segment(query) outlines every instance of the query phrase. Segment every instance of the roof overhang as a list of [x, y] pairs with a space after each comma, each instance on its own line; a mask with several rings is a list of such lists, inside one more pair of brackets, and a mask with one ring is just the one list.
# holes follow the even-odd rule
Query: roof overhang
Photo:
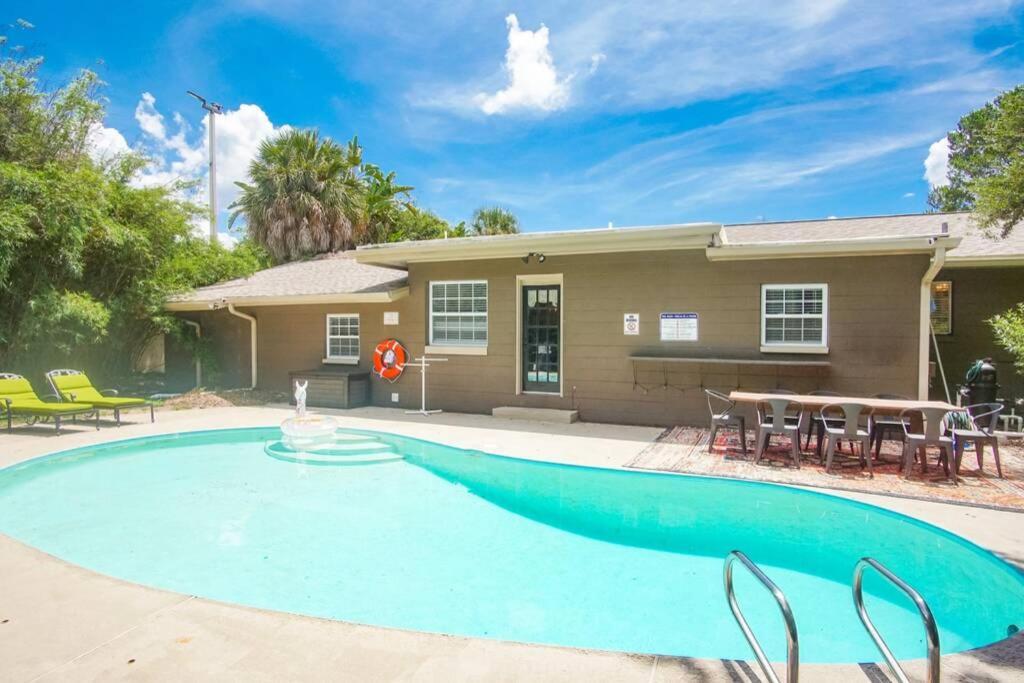
[[668, 226], [617, 228], [446, 239], [361, 246], [355, 252], [356, 261], [370, 264], [403, 267], [410, 263], [512, 258], [520, 258], [531, 253], [541, 253], [547, 256], [648, 251], [671, 249], [705, 249], [722, 227], [720, 223], [694, 223]]
[[1007, 256], [1005, 255], [983, 256], [972, 257], [968, 256], [958, 258], [954, 252], [947, 255], [945, 267], [950, 268], [988, 268], [1011, 267], [1024, 267], [1024, 254]]
[[386, 303], [404, 298], [410, 293], [407, 286], [383, 292], [361, 293], [343, 293], [253, 297], [218, 297], [200, 300], [172, 301], [165, 304], [165, 309], [171, 311], [202, 311], [220, 308], [230, 303], [236, 306], [254, 307], [267, 306], [365, 303]]
[[959, 244], [961, 238], [944, 235], [926, 236], [840, 239], [811, 241], [787, 241], [738, 244], [726, 243], [707, 247], [706, 254], [709, 261], [722, 261], [853, 256], [882, 255], [923, 254], [933, 253], [937, 247], [953, 248]]

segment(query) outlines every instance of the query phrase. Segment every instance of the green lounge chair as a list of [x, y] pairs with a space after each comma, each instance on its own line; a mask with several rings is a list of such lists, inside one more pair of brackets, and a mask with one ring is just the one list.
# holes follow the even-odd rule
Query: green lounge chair
[[122, 410], [132, 408], [149, 407], [151, 422], [155, 421], [154, 408], [152, 403], [141, 398], [119, 397], [116, 390], [99, 391], [95, 389], [88, 377], [82, 371], [67, 369], [50, 370], [46, 375], [53, 389], [61, 400], [87, 404], [99, 410], [113, 410], [117, 426], [121, 424], [120, 414]]
[[6, 415], [8, 432], [13, 432], [13, 416], [18, 415], [30, 418], [32, 420], [43, 418], [53, 420], [57, 434], [60, 434], [61, 422], [62, 418], [88, 414], [95, 414], [97, 430], [99, 427], [99, 411], [89, 404], [69, 402], [45, 402], [38, 397], [28, 380], [19, 375], [10, 373], [0, 373], [0, 415]]

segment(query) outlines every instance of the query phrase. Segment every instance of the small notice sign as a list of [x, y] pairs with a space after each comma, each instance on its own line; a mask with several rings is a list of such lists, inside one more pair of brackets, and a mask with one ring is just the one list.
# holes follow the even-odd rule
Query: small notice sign
[[639, 326], [640, 322], [638, 313], [626, 313], [624, 316], [624, 322], [623, 335], [639, 335]]
[[385, 311], [383, 315], [383, 325], [399, 325], [399, 312], [395, 311]]
[[698, 341], [698, 314], [691, 312], [685, 313], [660, 313], [660, 341]]

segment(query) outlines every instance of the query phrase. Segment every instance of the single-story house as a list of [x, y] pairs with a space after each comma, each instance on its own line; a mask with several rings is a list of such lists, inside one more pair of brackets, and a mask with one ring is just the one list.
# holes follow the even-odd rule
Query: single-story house
[[[975, 357], [994, 356], [1005, 389], [1024, 396], [1024, 388], [1005, 354], [997, 348], [983, 320], [1024, 298], [1024, 227], [1002, 242], [989, 240], [972, 227], [968, 214], [924, 214], [843, 219], [727, 225], [709, 223], [535, 233], [373, 245], [267, 269], [249, 277], [195, 290], [167, 305], [212, 342], [222, 385], [289, 391], [295, 370], [347, 376], [370, 371], [378, 342], [395, 337], [412, 355], [448, 358], [428, 368], [429, 407], [464, 412], [489, 412], [501, 406], [577, 410], [582, 420], [662, 425], [704, 423], [708, 414], [703, 389], [829, 389], [852, 395], [892, 393], [921, 397], [943, 393], [935, 348], [953, 385]], [[394, 384], [372, 376], [367, 400], [374, 405], [416, 408], [420, 402], [420, 372], [409, 367]], [[196, 380], [193, 360], [168, 343], [167, 372], [189, 386]]]

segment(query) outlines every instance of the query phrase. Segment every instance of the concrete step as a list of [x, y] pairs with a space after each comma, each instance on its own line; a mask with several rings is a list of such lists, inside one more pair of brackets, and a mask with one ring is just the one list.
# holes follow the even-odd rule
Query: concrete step
[[265, 446], [265, 452], [276, 459], [293, 463], [313, 465], [340, 466], [363, 465], [398, 461], [404, 459], [402, 455], [389, 448], [385, 450], [362, 451], [348, 450], [342, 452], [327, 450], [319, 450], [307, 452], [296, 452], [286, 447], [280, 442], [267, 442]]
[[492, 416], [510, 419], [567, 424], [578, 421], [578, 411], [574, 410], [551, 409], [522, 407], [509, 407], [497, 407], [492, 409]]

